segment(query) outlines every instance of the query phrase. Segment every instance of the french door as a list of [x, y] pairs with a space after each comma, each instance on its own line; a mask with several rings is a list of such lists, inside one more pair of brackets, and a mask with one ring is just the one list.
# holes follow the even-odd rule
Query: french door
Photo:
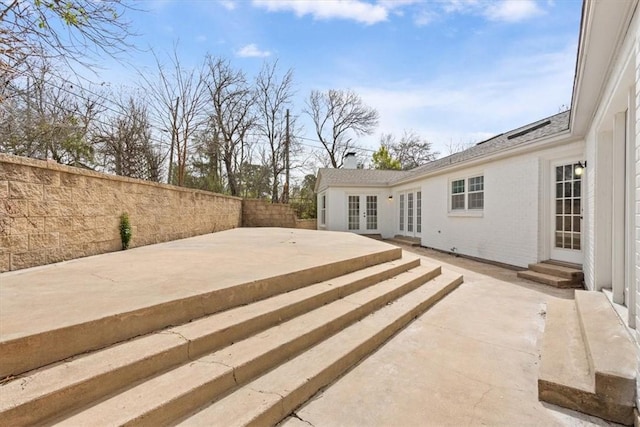
[[554, 186], [552, 192], [553, 197], [552, 204], [552, 222], [551, 259], [556, 260], [581, 264], [583, 260], [582, 243], [582, 175], [583, 167], [577, 162], [568, 162], [561, 164], [557, 164], [552, 167], [552, 181]]
[[418, 237], [421, 235], [422, 221], [422, 195], [421, 191], [413, 190], [399, 193], [398, 212], [398, 234], [413, 237]]
[[353, 232], [365, 234], [372, 234], [378, 232], [378, 195], [348, 195], [347, 204], [347, 229]]

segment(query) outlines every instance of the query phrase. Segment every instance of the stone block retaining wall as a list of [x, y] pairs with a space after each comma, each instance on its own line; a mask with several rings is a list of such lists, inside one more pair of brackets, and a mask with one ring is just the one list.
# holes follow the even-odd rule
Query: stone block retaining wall
[[120, 250], [119, 220], [123, 212], [128, 213], [133, 232], [131, 247], [140, 246], [199, 235], [242, 226], [242, 202], [240, 198], [116, 176], [60, 165], [56, 163], [0, 154], [0, 272], [14, 270], [86, 256]]
[[310, 229], [314, 230], [317, 228], [315, 219], [309, 220], [302, 220], [298, 219], [295, 211], [290, 205], [273, 203], [265, 200], [257, 199], [244, 199], [242, 210], [242, 227], [274, 227], [293, 228]]

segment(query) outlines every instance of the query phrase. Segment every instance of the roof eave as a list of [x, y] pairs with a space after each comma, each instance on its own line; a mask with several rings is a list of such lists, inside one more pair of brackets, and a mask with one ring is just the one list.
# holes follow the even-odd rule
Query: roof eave
[[402, 179], [391, 183], [391, 186], [396, 186], [420, 180], [426, 177], [438, 175], [461, 169], [472, 167], [488, 162], [549, 148], [562, 144], [576, 142], [580, 141], [583, 138], [572, 135], [569, 129], [546, 137], [536, 139], [514, 146], [509, 147], [466, 160], [443, 166], [426, 172], [407, 179]]

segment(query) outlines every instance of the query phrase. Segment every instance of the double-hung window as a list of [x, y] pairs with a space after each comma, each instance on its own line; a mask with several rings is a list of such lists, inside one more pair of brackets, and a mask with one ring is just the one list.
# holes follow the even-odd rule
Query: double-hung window
[[484, 175], [454, 180], [450, 181], [450, 210], [459, 212], [464, 211], [476, 211], [483, 210], [484, 206]]
[[322, 194], [320, 197], [320, 225], [325, 226], [326, 224], [326, 194]]

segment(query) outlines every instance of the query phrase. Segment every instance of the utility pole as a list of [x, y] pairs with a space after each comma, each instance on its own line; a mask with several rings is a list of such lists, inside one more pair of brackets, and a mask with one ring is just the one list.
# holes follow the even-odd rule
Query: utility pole
[[290, 119], [289, 108], [286, 111], [286, 124], [285, 147], [285, 183], [283, 191], [283, 199], [284, 203], [289, 203], [289, 193], [290, 171], [289, 153], [290, 151]]
[[173, 163], [175, 142], [177, 134], [176, 124], [177, 120], [179, 97], [176, 97], [175, 107], [172, 113], [171, 132], [171, 142], [169, 163], [167, 183], [171, 185]]

